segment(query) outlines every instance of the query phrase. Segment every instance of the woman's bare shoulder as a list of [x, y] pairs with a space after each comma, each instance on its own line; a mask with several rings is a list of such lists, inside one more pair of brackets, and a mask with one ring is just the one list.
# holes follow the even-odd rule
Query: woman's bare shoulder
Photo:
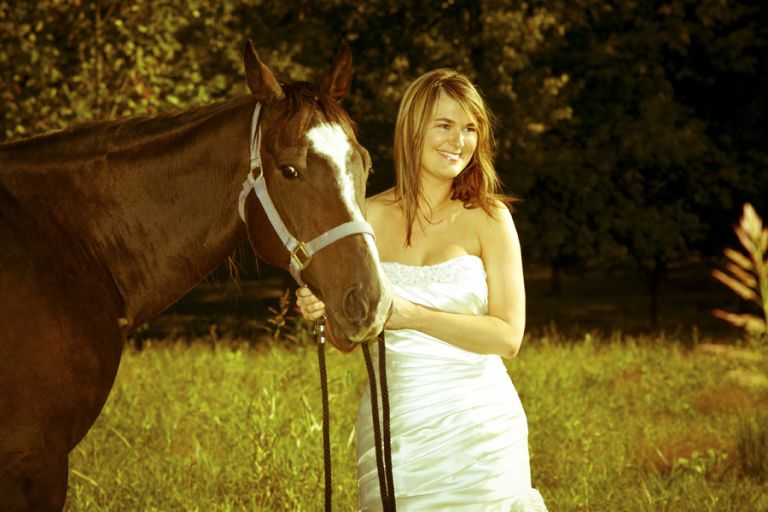
[[488, 210], [478, 207], [472, 208], [468, 210], [470, 221], [479, 230], [488, 229], [492, 231], [502, 226], [508, 225], [512, 223], [512, 217], [509, 208], [501, 200], [493, 200]]

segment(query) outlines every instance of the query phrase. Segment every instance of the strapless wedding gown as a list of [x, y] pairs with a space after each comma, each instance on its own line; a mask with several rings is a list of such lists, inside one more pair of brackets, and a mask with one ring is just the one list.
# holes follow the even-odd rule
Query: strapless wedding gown
[[[499, 356], [479, 354], [467, 351], [415, 330], [386, 330], [387, 370], [391, 420], [391, 440], [394, 486], [398, 511], [547, 511], [542, 498], [531, 486], [527, 437], [527, 421], [518, 395]], [[384, 262], [383, 267], [395, 293], [410, 301], [451, 313], [487, 315], [488, 288], [482, 259], [467, 254], [432, 266], [413, 266]], [[368, 388], [365, 389], [356, 424], [360, 511], [380, 511], [381, 507]]]

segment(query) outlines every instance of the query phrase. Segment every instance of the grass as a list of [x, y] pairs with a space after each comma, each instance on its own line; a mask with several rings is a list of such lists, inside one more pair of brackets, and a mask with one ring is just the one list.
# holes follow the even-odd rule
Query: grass
[[[321, 413], [316, 358], [313, 346], [269, 341], [255, 346], [226, 340], [165, 341], [144, 343], [144, 350], [127, 349], [112, 393], [94, 428], [71, 454], [68, 511], [193, 511], [268, 510], [313, 511], [322, 509]], [[738, 387], [725, 378], [726, 372], [745, 364], [684, 348], [680, 343], [615, 335], [611, 339], [562, 340], [552, 333], [527, 341], [519, 357], [506, 363], [528, 414], [533, 483], [541, 491], [551, 511], [643, 511], [768, 510], [765, 473], [746, 474], [739, 459], [745, 445], [765, 447], [765, 426], [746, 422], [768, 419], [768, 391]], [[356, 483], [353, 426], [366, 375], [360, 353], [344, 356], [330, 350], [328, 364], [330, 382], [335, 511], [356, 510]]]

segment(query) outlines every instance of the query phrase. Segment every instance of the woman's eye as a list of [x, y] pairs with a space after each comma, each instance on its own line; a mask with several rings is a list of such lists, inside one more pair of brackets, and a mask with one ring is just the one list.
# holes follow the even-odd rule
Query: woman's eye
[[300, 176], [299, 172], [292, 166], [284, 166], [280, 168], [283, 175], [286, 179], [294, 180], [299, 178]]

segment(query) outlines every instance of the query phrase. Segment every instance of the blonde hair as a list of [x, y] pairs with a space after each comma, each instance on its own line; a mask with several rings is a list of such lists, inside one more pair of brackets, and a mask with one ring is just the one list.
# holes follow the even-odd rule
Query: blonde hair
[[491, 114], [479, 92], [467, 77], [451, 69], [436, 69], [417, 78], [407, 89], [401, 101], [397, 118], [394, 137], [395, 201], [402, 201], [407, 224], [406, 245], [410, 245], [413, 223], [421, 208], [420, 162], [426, 124], [432, 116], [441, 91], [460, 104], [466, 112], [476, 120], [477, 146], [469, 163], [453, 181], [451, 199], [461, 200], [465, 208], [481, 208], [493, 217], [492, 207], [500, 200], [508, 204], [509, 199], [501, 194], [501, 183], [493, 163], [494, 141], [492, 129], [493, 119]]

